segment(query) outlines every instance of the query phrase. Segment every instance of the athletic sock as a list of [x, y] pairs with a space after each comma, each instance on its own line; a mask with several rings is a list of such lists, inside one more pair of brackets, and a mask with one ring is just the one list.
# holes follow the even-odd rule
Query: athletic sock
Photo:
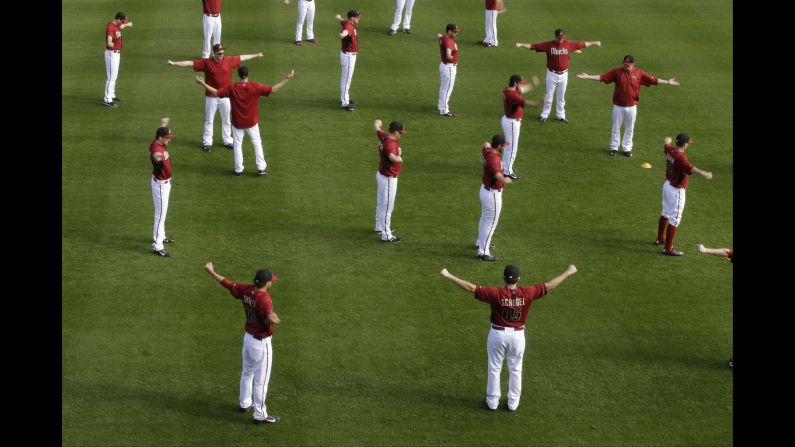
[[666, 232], [666, 235], [665, 250], [669, 251], [672, 250], [672, 245], [675, 234], [678, 228], [672, 225], [668, 225]]
[[658, 226], [658, 231], [657, 240], [664, 240], [664, 237], [668, 223], [668, 218], [664, 217], [665, 216], [660, 216]]

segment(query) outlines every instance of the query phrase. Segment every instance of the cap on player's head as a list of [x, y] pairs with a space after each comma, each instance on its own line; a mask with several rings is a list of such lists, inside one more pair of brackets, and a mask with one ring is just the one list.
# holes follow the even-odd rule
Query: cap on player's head
[[246, 66], [240, 66], [237, 71], [240, 78], [247, 78], [249, 75], [249, 68]]
[[116, 13], [115, 18], [122, 21], [122, 23], [126, 23], [128, 22], [126, 13], [120, 11]]
[[519, 84], [526, 84], [527, 82], [528, 81], [524, 80], [522, 75], [518, 74], [515, 74], [510, 76], [509, 81], [509, 86], [514, 86], [518, 83]]
[[634, 64], [635, 60], [633, 56], [631, 55], [625, 55], [623, 59], [623, 64], [626, 65], [630, 65]]
[[175, 136], [168, 127], [161, 127], [157, 129], [156, 134], [156, 138], [167, 137], [165, 138], [171, 139], [175, 137]]
[[520, 274], [518, 266], [512, 265], [506, 265], [504, 272], [504, 279], [506, 283], [513, 284], [517, 282], [519, 278]]
[[564, 30], [559, 28], [554, 31], [556, 38], [561, 38], [561, 39], [565, 37], [565, 32]]
[[260, 286], [260, 287], [264, 285], [268, 282], [278, 280], [278, 277], [274, 274], [267, 268], [262, 268], [257, 271], [255, 275], [254, 280], [255, 285]]
[[677, 147], [682, 147], [688, 144], [692, 143], [692, 141], [687, 133], [681, 133], [676, 136], [676, 143]]
[[496, 135], [494, 135], [491, 141], [491, 147], [495, 149], [496, 149], [502, 146], [506, 146], [510, 144], [510, 143], [506, 141], [504, 135], [500, 134]]
[[353, 9], [347, 12], [347, 17], [350, 18], [356, 17], [357, 18], [361, 16], [361, 15], [357, 10]]
[[456, 33], [458, 33], [461, 31], [459, 27], [455, 24], [451, 23], [446, 25], [446, 32], [448, 32], [452, 31]]
[[224, 48], [221, 43], [217, 43], [219, 44], [214, 44], [212, 48], [213, 53], [217, 53], [220, 51], [224, 51]]
[[404, 125], [400, 122], [396, 121], [394, 121], [389, 124], [389, 133], [398, 132], [401, 134], [405, 134], [408, 132], [404, 129]]

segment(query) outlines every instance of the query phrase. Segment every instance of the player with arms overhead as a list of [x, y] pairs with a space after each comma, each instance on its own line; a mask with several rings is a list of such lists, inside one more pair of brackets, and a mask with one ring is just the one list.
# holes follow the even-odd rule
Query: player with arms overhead
[[394, 208], [398, 179], [402, 166], [402, 150], [398, 142], [401, 136], [407, 132], [401, 122], [394, 121], [389, 124], [388, 133], [382, 131], [382, 121], [378, 118], [374, 123], [376, 134], [380, 142], [379, 147], [380, 163], [376, 174], [377, 186], [377, 203], [375, 221], [375, 232], [380, 234], [383, 242], [397, 243], [401, 241], [401, 237], [393, 235], [391, 225], [391, 216]]

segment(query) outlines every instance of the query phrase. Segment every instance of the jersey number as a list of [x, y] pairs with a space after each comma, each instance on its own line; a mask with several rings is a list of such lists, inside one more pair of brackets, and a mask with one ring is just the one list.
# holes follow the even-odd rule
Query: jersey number
[[521, 317], [521, 310], [517, 309], [503, 308], [502, 312], [502, 316], [503, 320], [508, 321], [519, 321]]

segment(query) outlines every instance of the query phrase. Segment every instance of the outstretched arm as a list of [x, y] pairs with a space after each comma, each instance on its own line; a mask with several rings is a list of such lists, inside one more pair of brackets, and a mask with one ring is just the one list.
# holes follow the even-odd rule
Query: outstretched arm
[[473, 284], [465, 280], [463, 280], [449, 273], [445, 267], [440, 273], [440, 275], [448, 279], [461, 288], [467, 291], [474, 293], [476, 290], [476, 286]]
[[241, 61], [245, 61], [257, 58], [259, 58], [263, 57], [263, 53], [261, 52], [256, 54], [241, 55], [240, 58]]
[[545, 283], [547, 291], [549, 291], [553, 289], [563, 282], [566, 279], [573, 274], [577, 272], [575, 265], [570, 265], [563, 273], [549, 281]]
[[709, 171], [705, 171], [693, 166], [692, 172], [698, 174], [702, 176], [708, 180], [712, 179], [713, 174]]
[[581, 73], [577, 75], [578, 78], [583, 79], [589, 80], [600, 81], [601, 79], [599, 75], [590, 75], [586, 73]]
[[679, 86], [680, 84], [679, 82], [674, 79], [676, 78], [671, 78], [670, 80], [660, 79], [658, 77], [658, 84], [666, 84], [675, 86]]
[[293, 78], [294, 74], [294, 69], [291, 69], [291, 70], [283, 80], [276, 84], [272, 87], [272, 92], [276, 92], [282, 88], [285, 85]]
[[193, 62], [192, 60], [180, 61], [175, 61], [169, 60], [168, 63], [170, 65], [182, 67], [191, 67], [193, 66]]
[[595, 46], [593, 45], [601, 47], [601, 41], [586, 41], [585, 44], [586, 47]]
[[197, 84], [202, 85], [207, 91], [216, 96], [217, 96], [217, 89], [208, 85], [204, 80], [204, 79], [197, 75], [195, 79]]
[[729, 253], [729, 248], [707, 248], [702, 244], [698, 244], [697, 247], [698, 252], [712, 255], [722, 257], [728, 257]]
[[205, 269], [213, 278], [215, 280], [219, 283], [223, 282], [225, 278], [215, 272], [213, 266], [212, 262], [207, 262], [204, 267]]
[[346, 20], [340, 15], [338, 13], [335, 17], [336, 20], [341, 24]]

